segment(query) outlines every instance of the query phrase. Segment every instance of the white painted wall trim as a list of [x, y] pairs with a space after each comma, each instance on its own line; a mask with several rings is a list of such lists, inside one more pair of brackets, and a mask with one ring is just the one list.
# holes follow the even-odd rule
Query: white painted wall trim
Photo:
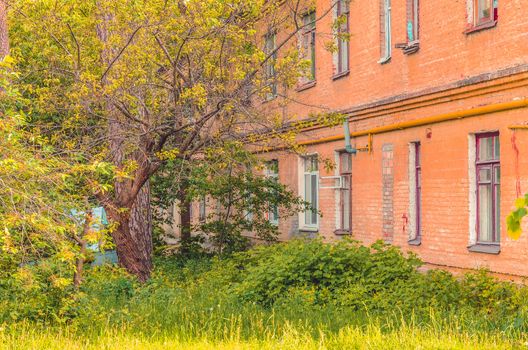
[[468, 195], [469, 215], [469, 245], [473, 245], [477, 243], [477, 208], [476, 167], [476, 139], [475, 134], [468, 134], [468, 175], [469, 191]]

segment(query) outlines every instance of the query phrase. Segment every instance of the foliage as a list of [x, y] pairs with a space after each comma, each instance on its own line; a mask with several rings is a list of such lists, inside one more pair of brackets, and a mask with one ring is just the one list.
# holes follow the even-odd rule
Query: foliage
[[515, 240], [521, 236], [522, 232], [521, 224], [523, 219], [528, 213], [528, 193], [525, 196], [517, 199], [515, 203], [516, 209], [509, 214], [506, 219], [507, 227], [507, 232], [510, 237]]
[[[0, 296], [0, 339], [16, 348], [55, 346], [66, 349], [74, 342], [80, 348], [104, 344], [109, 348], [119, 348], [126, 345], [160, 347], [170, 344], [180, 347], [202, 346], [206, 349], [219, 344], [229, 348], [278, 346], [283, 347], [286, 338], [292, 348], [325, 346], [337, 349], [367, 341], [375, 348], [414, 348], [418, 345], [429, 348], [465, 346], [500, 347], [508, 348], [525, 342], [528, 322], [525, 303], [528, 291], [526, 286], [496, 281], [483, 271], [457, 278], [446, 272], [434, 270], [424, 274], [415, 270], [419, 260], [412, 256], [406, 257], [395, 248], [378, 243], [370, 247], [362, 247], [353, 242], [326, 244], [319, 241], [297, 241], [264, 247], [238, 254], [227, 259], [194, 259], [174, 258], [158, 260], [152, 279], [147, 284], [140, 284], [123, 270], [110, 267], [90, 269], [80, 292], [69, 302], [46, 283], [31, 293], [2, 284]], [[283, 280], [283, 292], [267, 292], [260, 286], [266, 281]], [[299, 266], [298, 274], [290, 264], [307, 260]], [[249, 285], [257, 287], [257, 293], [249, 294]], [[18, 312], [12, 319], [10, 312]], [[354, 270], [349, 274], [344, 267]], [[429, 344], [427, 337], [434, 337]]]
[[246, 249], [249, 245], [248, 234], [254, 235], [256, 239], [266, 242], [273, 242], [279, 233], [277, 225], [269, 219], [276, 214], [279, 221], [305, 210], [310, 205], [298, 197], [284, 185], [265, 173], [269, 170], [278, 171], [278, 169], [268, 169], [276, 164], [267, 162], [248, 151], [240, 142], [228, 142], [218, 147], [205, 148], [203, 157], [185, 163], [171, 162], [154, 178], [153, 187], [156, 207], [163, 210], [157, 212], [157, 223], [170, 223], [172, 217], [167, 221], [166, 211], [170, 209], [171, 204], [178, 199], [177, 195], [182, 189], [182, 182], [173, 180], [179, 177], [173, 173], [187, 170], [189, 174], [185, 183], [186, 201], [196, 208], [199, 202], [205, 202], [206, 217], [193, 223], [192, 230], [195, 235], [194, 242], [183, 242], [183, 244], [199, 243], [199, 234], [219, 253], [227, 254]]
[[[91, 194], [106, 208], [110, 220], [116, 223], [113, 236], [122, 264], [144, 281], [150, 274], [150, 215], [144, 203], [150, 180], [168, 161], [186, 161], [200, 156], [208, 148], [219, 149], [228, 141], [242, 141], [257, 147], [283, 146], [289, 149], [296, 146], [295, 132], [284, 132], [295, 117], [283, 114], [286, 98], [260, 109], [261, 103], [269, 94], [272, 83], [286, 90], [293, 88], [309, 66], [301, 57], [295, 40], [305, 25], [299, 25], [305, 10], [313, 5], [310, 0], [247, 0], [127, 1], [15, 0], [9, 3], [12, 16], [10, 34], [12, 51], [21, 74], [11, 81], [29, 102], [25, 110], [33, 110], [30, 127], [47, 136], [51, 145], [62, 154], [68, 154], [90, 166], [101, 164], [109, 170], [107, 176], [89, 178]], [[261, 32], [275, 32], [279, 29], [282, 33], [273, 52], [267, 52]], [[332, 113], [322, 121], [332, 124], [337, 116]], [[318, 20], [331, 12], [333, 5], [328, 5]], [[273, 76], [266, 74], [271, 63], [275, 67]], [[185, 181], [185, 175], [177, 180]], [[240, 228], [230, 227], [233, 232]], [[103, 182], [105, 186], [94, 185]]]

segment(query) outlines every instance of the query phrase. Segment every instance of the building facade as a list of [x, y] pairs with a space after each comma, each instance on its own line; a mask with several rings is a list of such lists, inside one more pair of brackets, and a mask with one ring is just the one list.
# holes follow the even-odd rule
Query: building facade
[[[430, 265], [468, 269], [485, 267], [496, 273], [528, 276], [528, 226], [524, 226], [525, 234], [516, 242], [506, 236], [505, 218], [514, 207], [514, 200], [528, 191], [528, 0], [452, 0], [430, 1], [408, 0], [345, 1], [316, 0], [315, 12], [308, 12], [303, 20], [306, 26], [299, 40], [306, 56], [312, 63], [310, 76], [300, 81], [297, 90], [288, 92], [290, 102], [284, 108], [289, 115], [307, 116], [322, 109], [344, 113], [348, 117], [353, 153], [345, 152], [344, 127], [325, 127], [314, 123], [299, 135], [299, 142], [305, 146], [307, 154], [301, 155], [273, 151], [265, 156], [278, 162], [278, 180], [286, 184], [319, 210], [300, 213], [297, 217], [277, 219], [283, 241], [300, 235], [321, 236], [329, 242], [347, 236], [368, 244], [380, 239], [416, 253]], [[325, 42], [333, 29], [345, 35], [336, 39], [336, 49], [329, 51]], [[336, 6], [329, 16], [319, 17], [330, 6]], [[334, 161], [335, 168], [323, 166], [323, 159]]]

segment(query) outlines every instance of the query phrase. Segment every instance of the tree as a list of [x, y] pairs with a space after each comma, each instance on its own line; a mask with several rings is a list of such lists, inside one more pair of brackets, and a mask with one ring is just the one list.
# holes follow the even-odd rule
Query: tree
[[[92, 193], [104, 206], [111, 220], [117, 224], [112, 234], [121, 265], [143, 281], [148, 279], [152, 265], [151, 214], [149, 204], [149, 180], [168, 159], [190, 160], [203, 150], [229, 139], [264, 144], [294, 142], [290, 134], [279, 133], [290, 121], [290, 117], [280, 114], [280, 103], [271, 104], [263, 114], [258, 102], [269, 95], [271, 86], [283, 86], [286, 90], [294, 86], [301, 75], [306, 74], [308, 63], [300, 57], [295, 39], [308, 24], [302, 22], [302, 14], [312, 3], [304, 0], [196, 0], [100, 1], [90, 2], [59, 0], [13, 1], [12, 46], [22, 74], [17, 83], [21, 91], [33, 102], [31, 108], [37, 117], [31, 124], [49, 136], [54, 146], [88, 165], [103, 161], [112, 164], [115, 170], [112, 190], [104, 192], [99, 189]], [[281, 29], [275, 49], [265, 49], [262, 33], [273, 33]], [[248, 138], [249, 134], [263, 134], [277, 137], [274, 142], [268, 137]], [[328, 14], [333, 6], [329, 5], [316, 20]], [[272, 75], [265, 68], [271, 64], [274, 68]]]
[[[228, 142], [204, 149], [201, 159], [191, 159], [188, 164], [183, 164], [179, 161], [168, 163], [153, 179], [154, 200], [157, 210], [155, 215], [157, 223], [167, 223], [165, 213], [177, 199], [187, 205], [194, 202], [204, 206], [197, 222], [182, 223], [180, 229], [184, 229], [185, 225], [189, 225], [188, 233], [193, 231], [199, 234], [181, 241], [180, 252], [185, 254], [187, 249], [195, 243], [196, 239], [207, 240], [207, 247], [212, 248], [219, 254], [227, 254], [247, 248], [250, 244], [248, 235], [253, 235], [253, 238], [265, 242], [275, 242], [279, 233], [277, 222], [307, 209], [314, 209], [285, 186], [277, 181], [276, 177], [268, 175], [278, 171], [277, 164], [273, 161], [266, 161], [247, 150], [242, 142]], [[185, 182], [186, 197], [182, 199], [180, 193], [169, 189], [178, 188], [181, 182], [174, 183], [174, 172], [183, 169], [189, 172]]]

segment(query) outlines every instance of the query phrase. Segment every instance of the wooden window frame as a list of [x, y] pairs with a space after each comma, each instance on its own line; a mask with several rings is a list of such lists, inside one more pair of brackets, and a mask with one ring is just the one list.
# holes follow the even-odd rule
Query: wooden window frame
[[[267, 84], [271, 91], [266, 94], [266, 101], [274, 100], [277, 96], [278, 90], [277, 91], [276, 73], [275, 66], [277, 58], [276, 45], [276, 32], [268, 32], [264, 37], [264, 51], [267, 57], [272, 53], [272, 55], [266, 63], [264, 68], [264, 72], [266, 80], [270, 80]], [[270, 38], [271, 40], [271, 46], [270, 43]]]
[[[346, 178], [348, 179], [349, 188], [345, 188], [341, 187], [339, 190], [339, 206], [340, 210], [339, 217], [339, 227], [334, 233], [340, 235], [350, 234], [352, 231], [352, 158], [350, 153], [344, 152], [339, 152], [339, 173], [341, 185], [343, 186], [343, 179]], [[349, 197], [348, 205], [349, 203], [348, 218], [345, 218], [345, 204], [344, 195]], [[348, 167], [344, 168], [344, 163], [343, 158], [348, 157], [347, 163]], [[348, 220], [348, 228], [345, 227], [345, 224]]]
[[[344, 40], [338, 36], [337, 41], [337, 61], [336, 72], [334, 75], [333, 79], [339, 78], [348, 74], [350, 70], [350, 61], [349, 63], [350, 49], [349, 40]], [[350, 13], [349, 0], [336, 0], [336, 20], [343, 16], [345, 19], [345, 24], [339, 25], [337, 29], [338, 35], [345, 34], [349, 34]], [[346, 54], [346, 58], [347, 59], [343, 60], [343, 52], [347, 53]]]
[[[480, 143], [482, 139], [491, 138], [495, 138], [499, 141], [499, 132], [488, 132], [488, 133], [475, 134], [476, 159], [475, 163], [476, 189], [476, 218], [477, 240], [477, 244], [486, 245], [500, 245], [500, 212], [497, 218], [497, 205], [500, 211], [500, 198], [498, 198], [498, 204], [496, 196], [498, 189], [500, 194], [500, 153], [497, 159], [495, 158], [489, 160], [480, 160]], [[480, 186], [487, 184], [491, 186], [492, 195], [491, 199], [492, 203], [492, 224], [492, 237], [491, 241], [485, 241], [481, 240], [480, 220]], [[491, 173], [491, 179], [488, 183], [480, 180], [480, 169], [489, 169]], [[492, 153], [495, 157], [496, 149], [496, 142], [493, 142], [493, 148]], [[495, 169], [499, 169], [499, 179], [496, 179]], [[500, 140], [499, 142], [499, 153], [500, 151]]]
[[471, 23], [468, 23], [469, 27], [465, 30], [465, 34], [470, 34], [482, 30], [492, 28], [496, 26], [498, 22], [498, 0], [488, 0], [490, 3], [490, 9], [491, 9], [489, 17], [482, 21], [479, 17], [479, 0], [466, 0], [471, 2], [472, 13], [467, 14], [471, 19]]
[[[303, 43], [308, 42], [308, 52], [303, 52], [304, 59], [307, 59], [308, 54], [310, 57], [310, 77], [303, 77], [300, 85], [297, 90], [300, 91], [315, 85], [316, 77], [316, 52], [315, 48], [316, 30], [316, 14], [315, 10], [305, 13], [302, 17], [302, 22], [304, 27], [301, 34]], [[308, 38], [309, 40], [305, 39]]]
[[391, 23], [391, 0], [380, 0], [383, 6], [379, 8], [384, 11], [383, 16], [383, 23], [380, 23], [380, 32], [383, 26], [384, 37], [380, 47], [382, 54], [377, 63], [384, 64], [390, 61], [392, 54], [392, 39], [391, 30], [392, 32]]
[[[279, 161], [277, 159], [273, 159], [267, 162], [266, 163], [266, 168], [265, 173], [266, 177], [274, 179], [277, 182], [279, 182], [279, 173], [278, 169], [279, 165]], [[277, 226], [279, 225], [279, 219], [278, 208], [276, 205], [274, 208], [267, 213], [267, 218], [270, 223]], [[270, 165], [271, 163], [275, 164], [271, 167]]]
[[[313, 210], [308, 211], [308, 210], [301, 213], [302, 217], [302, 221], [301, 230], [318, 230], [319, 226], [319, 216], [318, 212], [319, 208], [319, 180], [318, 157], [317, 153], [316, 154], [308, 155], [302, 157], [302, 165], [303, 169], [302, 176], [302, 196], [303, 200], [312, 204]], [[314, 175], [315, 177], [315, 198], [313, 192], [311, 194], [311, 198], [307, 198], [306, 187], [306, 175], [310, 176], [310, 181], [314, 181]], [[309, 223], [307, 221], [307, 217], [309, 211], [312, 216]], [[310, 162], [312, 167], [307, 171], [307, 162]], [[316, 202], [313, 206], [313, 201], [314, 197]], [[312, 186], [309, 187], [313, 188]]]
[[421, 175], [422, 171], [421, 164], [422, 160], [421, 147], [421, 142], [414, 142], [415, 152], [415, 195], [416, 217], [415, 228], [416, 230], [415, 239], [421, 240], [422, 234], [422, 177]]

